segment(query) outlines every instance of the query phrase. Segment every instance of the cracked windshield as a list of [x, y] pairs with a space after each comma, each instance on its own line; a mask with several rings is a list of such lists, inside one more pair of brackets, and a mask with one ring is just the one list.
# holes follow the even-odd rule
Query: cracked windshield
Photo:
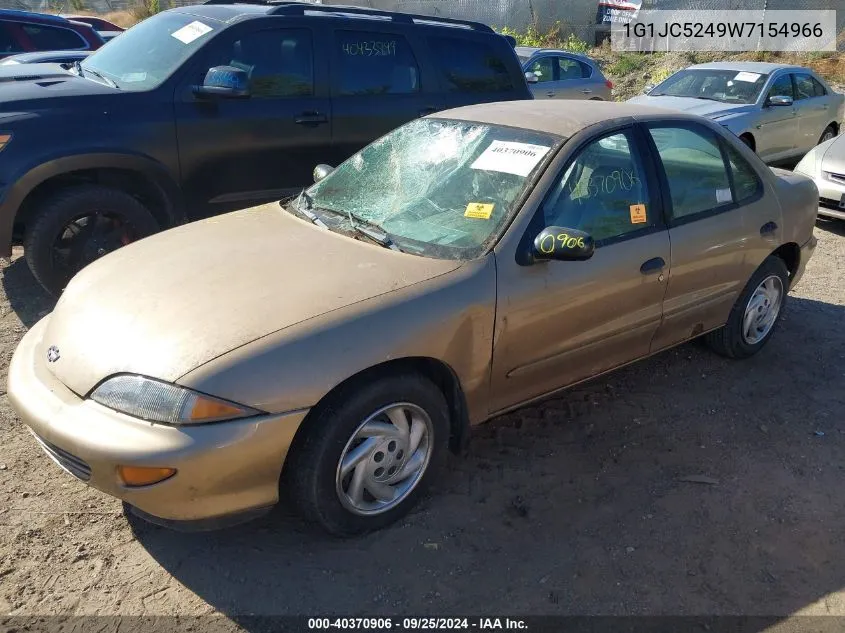
[[551, 135], [524, 130], [457, 121], [430, 119], [411, 122], [363, 149], [298, 198], [295, 208], [310, 210], [331, 228], [345, 231], [363, 225], [383, 231], [388, 241], [403, 251], [445, 259], [469, 259], [479, 256], [516, 211], [515, 205], [540, 163], [561, 139]]

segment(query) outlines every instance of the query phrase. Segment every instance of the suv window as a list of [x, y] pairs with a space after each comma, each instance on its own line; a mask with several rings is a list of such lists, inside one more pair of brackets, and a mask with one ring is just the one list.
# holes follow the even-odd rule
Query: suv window
[[429, 42], [435, 64], [440, 72], [447, 90], [451, 92], [495, 92], [513, 90], [513, 84], [507, 65], [502, 57], [487, 43], [477, 41], [447, 37], [431, 37]]
[[233, 44], [231, 51], [231, 59], [223, 63], [248, 71], [250, 91], [251, 97], [264, 98], [303, 96], [313, 95], [313, 55], [310, 31], [298, 29], [261, 30], [247, 34]]
[[355, 31], [339, 31], [336, 35], [336, 46], [337, 70], [334, 74], [339, 88], [339, 95], [407, 94], [419, 92], [420, 86], [418, 65], [408, 42], [402, 35], [390, 33]]
[[763, 186], [756, 171], [740, 153], [733, 147], [727, 143], [724, 143], [733, 178], [734, 190], [734, 200], [739, 203], [747, 200], [755, 196], [758, 192], [762, 191]]
[[718, 142], [713, 133], [703, 128], [660, 126], [651, 126], [649, 130], [655, 143], [668, 180], [672, 207], [672, 215], [675, 219], [691, 217], [733, 203], [729, 178]]
[[528, 68], [528, 72], [533, 72], [537, 77], [539, 83], [554, 81], [554, 60], [550, 57], [542, 57], [532, 62]]
[[652, 227], [658, 223], [657, 213], [650, 213], [645, 177], [631, 137], [627, 131], [600, 138], [583, 149], [569, 166], [552, 194], [543, 204], [545, 226], [556, 226], [578, 229], [588, 232], [599, 243]]
[[775, 96], [784, 96], [794, 98], [794, 94], [792, 82], [790, 77], [787, 73], [777, 78], [771, 88], [768, 94], [768, 98]]
[[559, 80], [566, 80], [588, 78], [591, 74], [591, 70], [588, 65], [573, 59], [564, 57], [558, 57], [559, 73]]
[[7, 26], [0, 21], [0, 54], [9, 54], [23, 51], [22, 48], [17, 42], [12, 32], [10, 32]]
[[796, 97], [797, 100], [812, 98], [816, 96], [824, 96], [825, 92], [824, 87], [809, 74], [794, 74]]
[[22, 24], [21, 28], [32, 44], [35, 50], [39, 51], [62, 50], [86, 48], [87, 44], [77, 33], [69, 29], [44, 25], [28, 24]]

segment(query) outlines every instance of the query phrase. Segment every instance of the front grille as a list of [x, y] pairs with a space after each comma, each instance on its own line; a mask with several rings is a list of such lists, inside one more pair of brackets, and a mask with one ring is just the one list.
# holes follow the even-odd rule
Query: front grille
[[822, 197], [820, 199], [820, 206], [826, 207], [832, 209], [841, 210], [840, 201]]
[[50, 458], [66, 471], [72, 475], [84, 481], [89, 481], [91, 474], [91, 468], [85, 461], [56, 446], [42, 438], [33, 432], [32, 434]]
[[844, 184], [845, 184], [845, 174], [840, 174], [836, 173], [828, 172], [828, 176], [830, 180]]

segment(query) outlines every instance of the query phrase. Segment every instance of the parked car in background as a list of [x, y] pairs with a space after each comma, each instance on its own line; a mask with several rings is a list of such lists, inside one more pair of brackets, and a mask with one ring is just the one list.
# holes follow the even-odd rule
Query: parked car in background
[[[4, 82], [0, 111], [21, 113], [1, 119], [0, 138], [9, 137], [0, 157], [0, 182], [10, 183], [0, 194], [0, 251], [9, 254], [13, 239], [24, 242], [26, 260], [38, 281], [56, 295], [79, 268], [107, 252], [156, 231], [192, 219], [297, 193], [311, 181], [311, 168], [318, 163], [339, 163], [368, 143], [411, 119], [445, 108], [479, 102], [532, 99], [510, 42], [481, 23], [356, 8], [288, 2], [280, 4], [204, 4], [163, 11], [128, 30], [74, 68], [44, 67], [38, 73], [15, 65], [0, 67], [0, 79], [19, 77], [15, 82]], [[47, 78], [53, 86], [49, 91], [40, 86]]]
[[71, 281], [54, 311], [29, 329], [10, 362], [7, 394], [13, 406], [52, 460], [89, 485], [124, 500], [146, 519], [168, 526], [217, 526], [255, 516], [278, 502], [281, 483], [306, 517], [334, 534], [354, 534], [390, 525], [411, 508], [451, 448], [464, 445], [470, 426], [599, 374], [703, 335], [715, 352], [734, 359], [752, 356], [771, 339], [790, 289], [798, 282], [815, 247], [816, 188], [805, 176], [771, 169], [725, 129], [698, 117], [627, 104], [544, 100], [469, 106], [412, 121], [362, 150], [335, 169], [317, 168], [318, 182], [284, 207], [274, 203], [183, 226], [128, 246], [90, 265]]
[[101, 47], [104, 41], [90, 25], [83, 23], [69, 20], [61, 16], [24, 11], [0, 9], [0, 59], [19, 53], [58, 50], [95, 50]]
[[106, 42], [110, 41], [122, 33], [124, 31], [97, 31], [101, 38]]
[[845, 219], [845, 134], [823, 142], [808, 152], [793, 170], [806, 175], [813, 179], [819, 191], [819, 215], [840, 219]]
[[605, 78], [596, 61], [585, 56], [561, 50], [519, 46], [515, 49], [523, 68], [531, 91], [535, 99], [559, 98], [566, 99], [612, 100], [612, 82]]
[[675, 73], [656, 86], [646, 88], [645, 94], [629, 99], [630, 103], [646, 104], [676, 109], [710, 118], [737, 135], [765, 161], [771, 163], [798, 158], [815, 146], [839, 134], [841, 121], [845, 118], [845, 96], [833, 91], [828, 84], [811, 69], [798, 66], [757, 62], [716, 62], [692, 66]]
[[0, 65], [49, 63], [68, 64], [84, 60], [87, 56], [91, 54], [91, 51], [43, 51], [41, 52], [23, 53], [7, 57], [0, 61]]
[[125, 30], [124, 28], [110, 21], [98, 16], [66, 14], [61, 14], [61, 17], [78, 22], [86, 23], [96, 30], [99, 31], [120, 32]]

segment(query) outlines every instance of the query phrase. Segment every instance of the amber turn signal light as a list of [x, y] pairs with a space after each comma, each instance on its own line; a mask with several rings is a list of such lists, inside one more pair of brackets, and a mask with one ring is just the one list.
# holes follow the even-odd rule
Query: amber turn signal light
[[131, 487], [136, 486], [143, 486], [158, 483], [167, 479], [176, 474], [176, 469], [163, 467], [150, 467], [128, 466], [121, 465], [117, 467], [118, 473], [124, 484]]

